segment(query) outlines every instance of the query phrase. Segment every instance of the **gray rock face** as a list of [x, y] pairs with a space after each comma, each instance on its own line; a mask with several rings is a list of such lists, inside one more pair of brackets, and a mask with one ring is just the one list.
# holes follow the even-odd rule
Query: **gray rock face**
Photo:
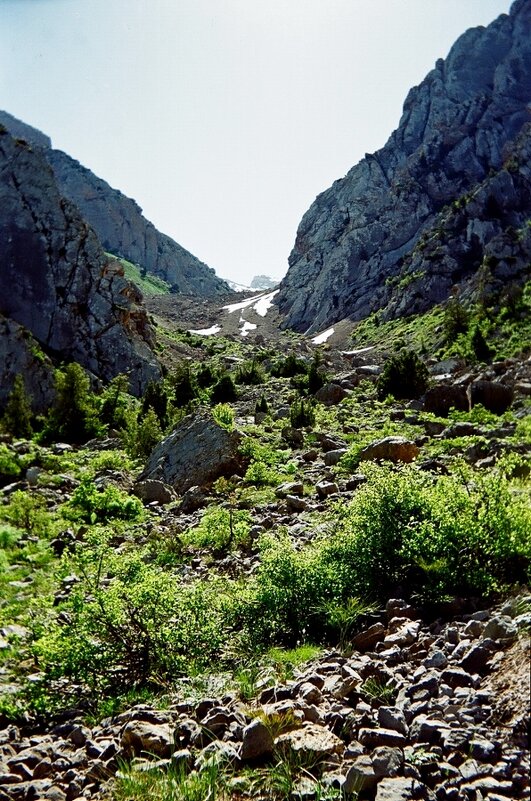
[[455, 44], [446, 60], [440, 60], [419, 86], [413, 88], [407, 97], [399, 126], [382, 150], [368, 156], [317, 198], [300, 223], [287, 277], [282, 282], [277, 302], [289, 325], [299, 330], [318, 331], [344, 317], [359, 319], [376, 310], [385, 308], [384, 317], [421, 311], [446, 299], [452, 286], [475, 274], [487, 255], [498, 280], [519, 275], [529, 263], [530, 235], [507, 237], [508, 228], [521, 229], [529, 215], [530, 195], [528, 104], [531, 98], [531, 6], [527, 0], [516, 0], [509, 15], [502, 15], [489, 26], [468, 30]]
[[135, 201], [121, 193], [62, 151], [52, 149], [49, 137], [4, 112], [0, 112], [0, 122], [12, 135], [23, 138], [33, 146], [39, 148], [52, 168], [61, 194], [77, 206], [84, 220], [93, 228], [105, 250], [139, 265], [169, 282], [180, 293], [205, 297], [224, 296], [229, 290], [227, 284], [215, 275], [214, 270], [206, 265], [169, 237], [157, 230], [153, 224], [144, 218], [142, 210]]
[[223, 475], [229, 476], [242, 467], [243, 459], [239, 452], [241, 436], [237, 431], [228, 431], [217, 424], [208, 412], [202, 412], [194, 416], [187, 416], [169, 436], [156, 446], [149, 458], [141, 479], [155, 479], [160, 480], [174, 487], [179, 493], [183, 493], [194, 485], [203, 486]]
[[37, 342], [25, 328], [14, 321], [0, 315], [0, 405], [4, 404], [11, 390], [16, 374], [23, 375], [26, 391], [31, 398], [34, 411], [41, 411], [47, 408], [53, 400], [54, 395], [53, 366], [50, 360], [42, 351]]
[[[13, 138], [4, 130], [0, 135], [0, 251], [1, 255], [0, 284], [0, 314], [26, 328], [46, 351], [61, 359], [77, 361], [100, 378], [109, 379], [121, 372], [129, 373], [133, 392], [141, 392], [149, 380], [157, 378], [161, 372], [152, 351], [152, 334], [139, 292], [124, 278], [122, 268], [107, 259], [95, 234], [80, 216], [78, 210], [59, 193], [52, 171], [39, 150]], [[16, 344], [13, 353], [20, 353]]]

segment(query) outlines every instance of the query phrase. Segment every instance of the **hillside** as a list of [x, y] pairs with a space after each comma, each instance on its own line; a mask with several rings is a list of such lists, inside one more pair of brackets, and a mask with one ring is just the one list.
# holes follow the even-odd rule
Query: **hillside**
[[103, 248], [116, 256], [122, 257], [166, 281], [175, 292], [201, 297], [218, 297], [228, 293], [228, 285], [216, 276], [214, 271], [165, 234], [158, 231], [152, 223], [145, 219], [138, 204], [65, 153], [51, 148], [51, 139], [5, 112], [0, 111], [0, 123], [15, 136], [23, 139], [39, 149], [52, 168], [60, 193], [77, 207], [81, 215], [96, 233]]
[[[357, 320], [381, 309], [386, 317], [423, 310], [448, 298], [451, 290], [495, 263], [500, 281], [521, 281], [524, 270], [529, 276], [529, 245], [526, 226], [531, 216], [528, 156], [519, 157], [529, 149], [528, 105], [531, 100], [531, 6], [528, 0], [516, 0], [509, 15], [502, 15], [486, 28], [471, 29], [458, 39], [445, 60], [440, 59], [424, 81], [409, 92], [398, 128], [380, 151], [369, 155], [316, 199], [301, 221], [277, 302], [288, 326], [298, 330], [316, 332], [346, 317]], [[515, 263], [506, 239], [524, 239]]]

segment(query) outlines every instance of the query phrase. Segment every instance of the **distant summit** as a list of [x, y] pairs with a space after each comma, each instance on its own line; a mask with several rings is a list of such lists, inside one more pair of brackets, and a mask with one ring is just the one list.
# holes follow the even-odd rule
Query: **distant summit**
[[317, 198], [301, 221], [277, 301], [287, 325], [301, 331], [318, 332], [342, 319], [360, 320], [374, 311], [388, 317], [420, 312], [448, 298], [453, 287], [476, 279], [501, 285], [510, 281], [522, 282], [529, 273], [531, 246], [531, 179], [529, 165], [531, 105], [531, 0], [516, 0], [509, 15], [503, 14], [488, 26], [468, 30], [455, 43], [445, 61], [440, 59], [419, 86], [410, 89], [399, 126], [382, 149], [367, 156]]
[[40, 149], [53, 170], [60, 193], [77, 206], [81, 215], [94, 230], [104, 250], [125, 259], [158, 276], [170, 284], [174, 292], [208, 298], [221, 297], [230, 291], [228, 285], [215, 275], [214, 270], [202, 262], [169, 237], [157, 230], [153, 224], [144, 218], [142, 210], [134, 200], [126, 196], [62, 151], [53, 149], [49, 137], [4, 111], [0, 111], [0, 122], [15, 138], [22, 139], [32, 146]]
[[266, 275], [256, 275], [252, 280], [250, 285], [251, 289], [264, 290], [275, 289], [278, 285], [280, 281], [273, 279]]

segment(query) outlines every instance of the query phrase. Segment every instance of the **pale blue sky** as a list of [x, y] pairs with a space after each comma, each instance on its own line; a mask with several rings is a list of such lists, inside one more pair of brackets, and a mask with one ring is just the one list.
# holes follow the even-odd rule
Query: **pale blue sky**
[[54, 143], [129, 196], [134, 197], [155, 224], [227, 278], [246, 283], [255, 273], [283, 276], [300, 219], [317, 194], [347, 172], [360, 158], [382, 146], [398, 123], [407, 90], [422, 79], [439, 57], [445, 57], [454, 40], [469, 27], [487, 23], [510, 9], [510, 0], [0, 0], [0, 107], [49, 134]]

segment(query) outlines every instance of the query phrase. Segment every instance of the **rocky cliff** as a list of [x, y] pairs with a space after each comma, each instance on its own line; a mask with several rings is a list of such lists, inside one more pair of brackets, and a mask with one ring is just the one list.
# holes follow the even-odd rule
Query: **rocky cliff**
[[213, 270], [190, 253], [169, 237], [158, 231], [153, 224], [144, 218], [142, 210], [135, 201], [121, 193], [62, 151], [52, 149], [50, 139], [39, 131], [18, 120], [5, 112], [0, 112], [0, 121], [10, 133], [43, 150], [43, 154], [52, 168], [61, 194], [77, 206], [82, 216], [94, 230], [105, 250], [139, 265], [169, 282], [177, 292], [204, 297], [222, 296], [230, 291], [227, 284], [216, 276]]
[[[522, 229], [531, 213], [528, 169], [521, 157], [528, 146], [531, 92], [531, 1], [516, 0], [509, 15], [502, 15], [490, 25], [469, 30], [454, 44], [446, 60], [440, 60], [420, 85], [410, 90], [399, 126], [381, 150], [366, 157], [343, 178], [319, 196], [302, 219], [289, 261], [290, 267], [276, 301], [287, 316], [287, 324], [299, 330], [316, 331], [342, 318], [360, 319], [375, 310], [387, 308], [387, 314], [409, 313], [413, 308], [418, 312], [447, 297], [452, 286], [475, 273], [484, 262], [489, 241], [502, 235], [508, 225], [513, 230]], [[436, 254], [425, 244], [435, 237], [438, 241]], [[411, 286], [404, 300], [402, 290]], [[494, 259], [501, 258], [497, 245]], [[451, 228], [449, 241], [443, 234]], [[481, 220], [475, 216], [480, 205]]]
[[[108, 379], [121, 372], [129, 373], [133, 391], [140, 392], [149, 380], [161, 374], [151, 348], [152, 336], [139, 291], [124, 278], [121, 266], [106, 257], [94, 232], [81, 217], [76, 207], [62, 197], [52, 171], [40, 150], [12, 137], [4, 128], [0, 135], [0, 313], [5, 331], [15, 332], [18, 336], [9, 338], [14, 348], [3, 349], [2, 369], [11, 362], [14, 372], [29, 361], [27, 341], [22, 355], [15, 342], [21, 340], [19, 325], [28, 330], [46, 353], [59, 359], [75, 360], [101, 378]], [[4, 394], [8, 389], [9, 373], [7, 369], [3, 386]]]

